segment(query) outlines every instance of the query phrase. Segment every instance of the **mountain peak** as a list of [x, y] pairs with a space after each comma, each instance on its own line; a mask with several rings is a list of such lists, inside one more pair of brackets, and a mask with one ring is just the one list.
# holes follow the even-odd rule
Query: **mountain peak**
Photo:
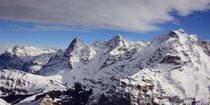
[[161, 38], [161, 39], [165, 41], [169, 39], [170, 38], [176, 38], [180, 40], [184, 41], [188, 39], [189, 39], [190, 36], [182, 29], [177, 29], [179, 30], [174, 30], [168, 31], [170, 32], [165, 35], [159, 37]]
[[177, 29], [179, 30], [174, 30], [168, 31], [170, 32], [166, 35], [174, 37], [179, 37], [181, 35], [186, 35], [186, 32], [182, 29]]
[[77, 37], [73, 39], [72, 42], [77, 43], [82, 42], [82, 40], [78, 37]]
[[7, 50], [6, 51], [5, 53], [12, 54], [14, 54], [18, 56], [36, 56], [43, 53], [43, 52], [45, 52], [40, 49], [30, 46], [16, 46], [18, 45], [14, 46], [14, 47]]
[[74, 38], [68, 47], [64, 55], [64, 57], [69, 57], [71, 52], [76, 48], [80, 46], [84, 45], [84, 43], [80, 38], [76, 37], [77, 38]]
[[181, 28], [177, 30], [174, 30], [181, 33], [185, 33], [185, 30]]
[[[151, 46], [155, 47], [161, 44], [162, 43], [166, 43], [170, 42], [170, 43], [174, 41], [175, 43], [177, 41], [178, 41], [182, 43], [183, 44], [189, 42], [190, 37], [183, 29], [180, 29], [176, 30], [172, 30], [167, 33], [167, 34], [160, 36], [156, 38], [155, 37], [155, 41], [154, 39], [150, 45]], [[176, 40], [175, 42], [174, 40]]]
[[35, 56], [45, 53], [56, 53], [58, 49], [54, 48], [51, 48], [43, 49], [31, 46], [19, 46], [17, 45], [12, 48], [6, 50], [5, 53], [13, 55], [13, 54], [19, 56]]
[[[55, 97], [51, 100], [56, 104], [62, 102], [66, 102], [63, 104], [73, 103], [77, 103], [83, 100], [82, 103], [90, 102], [90, 105], [103, 103], [108, 104], [122, 103], [129, 104], [144, 104], [148, 103], [161, 104], [192, 104], [192, 102], [196, 102], [196, 104], [208, 104], [210, 95], [209, 93], [210, 87], [209, 81], [210, 75], [209, 71], [210, 69], [210, 42], [204, 41], [196, 41], [200, 38], [194, 35], [189, 35], [182, 30], [184, 29], [178, 29], [157, 37], [149, 46], [144, 42], [138, 42], [126, 41], [121, 35], [117, 35], [108, 41], [92, 45], [85, 44], [78, 38], [73, 39], [68, 48], [64, 51], [60, 51], [54, 54], [44, 54], [36, 56], [21, 56], [21, 57], [2, 55], [0, 57], [0, 84], [0, 94], [5, 101], [14, 104], [34, 104], [32, 103], [39, 104], [47, 94], [51, 97]], [[24, 72], [19, 72], [16, 70], [27, 71], [36, 71], [36, 73], [40, 75], [29, 74]], [[16, 46], [14, 49], [18, 49], [18, 51], [25, 53], [23, 49], [23, 51]], [[29, 50], [33, 53], [36, 51]], [[15, 96], [11, 101], [11, 97]], [[78, 97], [82, 99], [77, 100]], [[131, 94], [134, 97], [130, 97]], [[144, 103], [145, 99], [147, 102]]]
[[114, 36], [113, 39], [123, 39], [123, 36], [120, 34], [118, 34]]
[[[177, 29], [179, 30], [174, 30], [170, 31], [172, 32], [179, 38], [181, 38], [189, 36], [183, 29]], [[169, 33], [170, 33], [170, 32], [169, 31]]]
[[122, 35], [118, 34], [117, 35], [112, 38], [112, 39], [107, 42], [107, 45], [112, 48], [119, 46], [126, 46], [128, 42], [124, 39]]

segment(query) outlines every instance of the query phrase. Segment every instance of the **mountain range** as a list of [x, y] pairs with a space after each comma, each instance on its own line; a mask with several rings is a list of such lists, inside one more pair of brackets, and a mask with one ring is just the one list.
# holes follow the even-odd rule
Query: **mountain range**
[[99, 42], [98, 41], [91, 44], [87, 44], [77, 37], [72, 41], [66, 49], [57, 49], [53, 48], [43, 49], [27, 46], [16, 46], [13, 48], [7, 50], [0, 55], [0, 103], [18, 105], [49, 105], [53, 104], [58, 105], [161, 105], [159, 104], [170, 105], [182, 104], [188, 105], [203, 104], [205, 105], [210, 104], [210, 41], [201, 40], [197, 35], [189, 35], [182, 29], [173, 30], [156, 38], [152, 42], [142, 41], [133, 42], [125, 40], [120, 34], [107, 41]]

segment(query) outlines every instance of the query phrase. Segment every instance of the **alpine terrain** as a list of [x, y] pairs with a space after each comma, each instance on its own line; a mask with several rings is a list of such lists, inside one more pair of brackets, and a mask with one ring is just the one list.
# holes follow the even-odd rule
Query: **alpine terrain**
[[150, 42], [142, 41], [133, 42], [125, 40], [121, 35], [117, 35], [110, 40], [102, 42], [96, 42], [88, 45], [78, 38], [75, 38], [70, 44], [67, 49], [56, 49], [52, 48], [46, 49], [42, 49], [26, 46], [16, 46], [13, 48], [7, 50], [0, 55], [0, 105], [69, 105], [163, 105], [161, 104], [168, 105], [206, 105], [210, 104], [210, 42], [201, 40], [197, 35], [188, 35], [183, 29], [179, 29], [160, 36]]

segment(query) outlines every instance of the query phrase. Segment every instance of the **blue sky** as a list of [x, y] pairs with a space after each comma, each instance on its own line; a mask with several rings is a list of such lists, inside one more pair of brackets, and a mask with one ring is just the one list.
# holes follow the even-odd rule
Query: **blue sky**
[[[32, 2], [25, 1], [25, 3], [21, 2], [12, 3], [8, 6], [8, 1], [1, 0], [0, 8], [3, 7], [0, 11], [0, 51], [5, 50], [5, 48], [11, 47], [15, 45], [30, 45], [40, 47], [59, 47], [63, 48], [67, 47], [73, 38], [79, 37], [87, 43], [91, 43], [95, 41], [102, 41], [110, 39], [117, 34], [121, 34], [127, 39], [133, 41], [143, 40], [150, 41], [156, 37], [169, 31], [181, 28], [185, 30], [188, 34], [194, 34], [198, 35], [201, 39], [206, 40], [210, 40], [210, 21], [209, 0], [202, 0], [206, 2], [196, 2], [196, 4], [192, 4], [188, 3], [189, 2], [194, 2], [193, 0], [188, 0], [186, 5], [178, 0], [176, 5], [172, 2], [170, 6], [170, 2], [165, 5], [161, 3], [160, 4], [146, 1], [138, 2], [141, 8], [137, 5], [136, 6], [138, 0], [133, 0], [133, 3], [127, 3], [127, 5], [122, 4], [119, 0], [115, 0], [119, 2], [104, 2], [103, 4], [94, 2], [94, 0], [89, 0], [93, 3], [70, 2], [70, 5], [75, 4], [79, 6], [81, 5], [86, 9], [81, 9], [81, 10], [76, 7], [72, 8], [64, 8], [66, 3], [61, 3], [63, 0], [60, 2], [54, 1], [58, 8], [54, 10], [55, 12], [49, 11], [55, 8], [50, 6], [45, 5], [45, 8], [37, 8], [32, 4], [37, 4], [39, 0], [35, 2], [36, 1], [28, 0]], [[111, 6], [108, 4], [116, 4], [114, 3], [123, 5], [119, 9], [111, 11], [106, 6], [116, 9], [115, 5]], [[155, 7], [159, 8], [161, 10], [155, 10]], [[68, 10], [63, 14], [63, 10]], [[144, 8], [145, 2], [147, 4]], [[11, 3], [16, 1], [10, 1]], [[138, 11], [141, 11], [140, 15]], [[146, 11], [142, 11], [145, 9]]]

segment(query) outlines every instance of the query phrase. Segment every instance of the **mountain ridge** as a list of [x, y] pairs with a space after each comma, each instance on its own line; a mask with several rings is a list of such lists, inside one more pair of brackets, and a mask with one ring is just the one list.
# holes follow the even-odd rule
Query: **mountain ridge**
[[[163, 103], [168, 105], [173, 104], [190, 104], [196, 101], [196, 103], [201, 104], [201, 103], [206, 104], [209, 102], [210, 84], [210, 66], [207, 64], [210, 64], [210, 42], [201, 40], [197, 35], [189, 35], [182, 29], [177, 30], [173, 30], [168, 33], [156, 38], [150, 43], [144, 41], [134, 42], [128, 41], [119, 34], [108, 41], [98, 42], [91, 44], [86, 44], [78, 38], [75, 38], [69, 45], [67, 49], [63, 50], [58, 50], [54, 53], [49, 53], [49, 55], [38, 55], [31, 61], [37, 64], [37, 69], [30, 75], [37, 75], [55, 81], [64, 85], [68, 92], [68, 88], [74, 88], [75, 83], [79, 83], [86, 88], [78, 89], [89, 94], [91, 89], [92, 95], [88, 96], [89, 104], [104, 105], [108, 104], [113, 105], [118, 105], [125, 103], [133, 105], [138, 104], [159, 104]], [[0, 56], [0, 61], [5, 61], [5, 55], [2, 59]], [[13, 58], [9, 58], [8, 62], [13, 61]], [[74, 90], [69, 89], [74, 92], [78, 90]], [[11, 67], [8, 69], [16, 69]], [[194, 83], [190, 83], [193, 79]], [[62, 95], [56, 98], [63, 97]], [[23, 70], [21, 71], [28, 72]]]

